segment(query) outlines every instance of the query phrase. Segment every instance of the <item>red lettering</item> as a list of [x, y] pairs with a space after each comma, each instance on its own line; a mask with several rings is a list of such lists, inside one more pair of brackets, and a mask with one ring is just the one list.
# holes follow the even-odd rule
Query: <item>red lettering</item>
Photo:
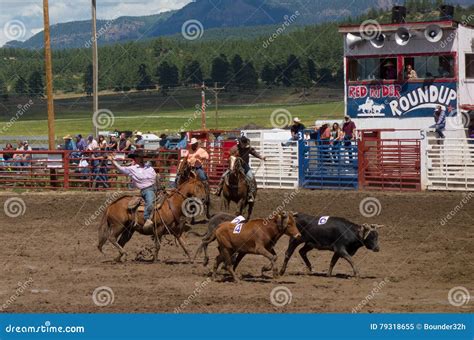
[[368, 92], [367, 87], [363, 86], [365, 87], [360, 87], [360, 96], [361, 98], [366, 97]]
[[348, 89], [349, 95], [348, 93], [349, 98], [359, 98], [366, 97], [367, 95], [368, 90], [367, 89], [365, 86], [349, 86], [349, 91]]

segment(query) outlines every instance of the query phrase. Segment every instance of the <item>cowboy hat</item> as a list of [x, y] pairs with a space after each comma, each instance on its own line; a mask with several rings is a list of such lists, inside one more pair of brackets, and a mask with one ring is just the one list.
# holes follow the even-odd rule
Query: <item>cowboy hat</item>
[[199, 142], [196, 138], [192, 138], [189, 144], [193, 145], [194, 144], [198, 143]]
[[64, 135], [63, 140], [73, 139], [71, 138], [73, 137], [69, 134], [65, 136]]
[[302, 122], [301, 121], [298, 117], [295, 117], [293, 120], [293, 122], [298, 123]]

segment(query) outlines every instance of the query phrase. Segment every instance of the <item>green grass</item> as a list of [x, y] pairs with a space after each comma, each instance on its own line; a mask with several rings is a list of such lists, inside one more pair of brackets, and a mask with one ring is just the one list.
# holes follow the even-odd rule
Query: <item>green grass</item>
[[[329, 103], [289, 105], [285, 104], [280, 105], [232, 106], [219, 107], [219, 129], [235, 129], [250, 124], [254, 124], [267, 128], [272, 128], [271, 116], [274, 111], [280, 109], [288, 110], [292, 117], [299, 117], [306, 126], [312, 126], [317, 119], [342, 119], [344, 110], [344, 102], [333, 102]], [[135, 103], [131, 105], [117, 103], [113, 106], [109, 106], [115, 118], [114, 125], [104, 130], [139, 130], [143, 132], [175, 132], [181, 129], [190, 130], [199, 129], [201, 124], [200, 116], [193, 120], [195, 108], [181, 109], [165, 108], [161, 110], [154, 110], [144, 105], [142, 110], [140, 103]], [[67, 134], [74, 134], [78, 133], [87, 134], [93, 131], [91, 113], [83, 107], [77, 106], [69, 109], [66, 105], [60, 105], [55, 108], [57, 113], [55, 122], [56, 136], [61, 137]], [[12, 136], [17, 135], [47, 135], [47, 116], [45, 108], [42, 107], [21, 117], [9, 128], [5, 132], [2, 128], [9, 119], [7, 115], [0, 118], [0, 135]], [[214, 106], [209, 106], [207, 112], [207, 127], [211, 129], [216, 128]]]

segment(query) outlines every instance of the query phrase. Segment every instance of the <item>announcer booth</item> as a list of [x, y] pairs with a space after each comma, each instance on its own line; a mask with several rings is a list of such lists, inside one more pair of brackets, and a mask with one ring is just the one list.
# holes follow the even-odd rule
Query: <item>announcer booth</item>
[[[344, 36], [345, 96], [346, 112], [355, 122], [358, 129], [405, 129], [425, 130], [434, 124], [433, 112], [437, 105], [441, 105], [448, 115], [447, 130], [447, 137], [466, 137], [457, 114], [474, 109], [474, 28], [467, 24], [474, 21], [467, 18], [464, 23], [453, 21], [453, 6], [441, 6], [439, 20], [427, 22], [405, 22], [406, 8], [397, 5], [392, 12], [392, 24], [379, 24], [374, 21], [367, 21], [360, 25], [341, 26], [339, 30]], [[458, 125], [460, 129], [452, 129]], [[408, 131], [401, 135], [406, 136]]]
[[[441, 5], [438, 20], [426, 22], [406, 22], [406, 7], [396, 5], [392, 10], [392, 21], [388, 24], [381, 24], [371, 19], [359, 25], [342, 25], [339, 30], [344, 36], [345, 112], [355, 123], [359, 132], [359, 185], [363, 188], [386, 188], [420, 190], [429, 187], [422, 178], [433, 164], [423, 158], [429, 148], [436, 148], [437, 165], [445, 162], [441, 148], [446, 148], [448, 144], [467, 144], [468, 123], [474, 109], [474, 28], [468, 24], [474, 21], [474, 15], [461, 22], [453, 21], [454, 7]], [[434, 112], [439, 104], [447, 116], [444, 144], [437, 140], [434, 130]], [[428, 140], [435, 146], [428, 146]], [[364, 152], [372, 153], [368, 157]]]

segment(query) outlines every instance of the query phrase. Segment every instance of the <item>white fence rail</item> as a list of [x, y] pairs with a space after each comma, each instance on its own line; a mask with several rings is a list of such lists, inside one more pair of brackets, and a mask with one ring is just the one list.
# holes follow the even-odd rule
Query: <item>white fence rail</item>
[[266, 161], [264, 162], [251, 156], [250, 159], [250, 165], [255, 174], [257, 184], [259, 188], [283, 189], [293, 189], [298, 187], [298, 171], [299, 163], [298, 146], [296, 142], [288, 142], [290, 135], [289, 130], [273, 129], [275, 130], [250, 130], [242, 131], [242, 134], [248, 137], [251, 141], [251, 145], [262, 155], [266, 157]]
[[474, 139], [454, 138], [439, 139], [434, 137], [429, 136], [426, 140], [425, 148], [426, 156], [426, 189], [431, 190], [473, 191], [474, 191]]

